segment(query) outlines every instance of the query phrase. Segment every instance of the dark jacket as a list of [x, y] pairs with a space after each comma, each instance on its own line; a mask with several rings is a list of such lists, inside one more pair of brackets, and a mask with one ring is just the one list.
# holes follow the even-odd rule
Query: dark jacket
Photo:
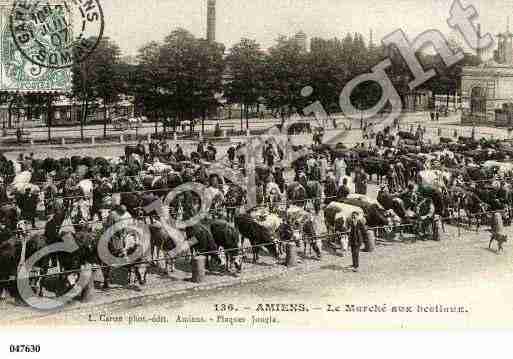
[[340, 201], [345, 199], [349, 196], [350, 192], [349, 188], [345, 185], [344, 185], [340, 187], [337, 193], [337, 199]]
[[361, 220], [357, 220], [356, 223], [352, 222], [350, 224], [350, 228], [349, 243], [351, 247], [356, 248], [360, 248], [361, 246], [364, 242], [366, 238], [366, 230], [365, 225]]

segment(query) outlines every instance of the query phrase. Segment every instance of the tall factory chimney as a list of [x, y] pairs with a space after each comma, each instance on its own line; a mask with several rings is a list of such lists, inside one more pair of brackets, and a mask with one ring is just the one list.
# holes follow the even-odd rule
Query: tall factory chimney
[[216, 40], [216, 0], [208, 0], [207, 17], [207, 38], [208, 42], [215, 42]]

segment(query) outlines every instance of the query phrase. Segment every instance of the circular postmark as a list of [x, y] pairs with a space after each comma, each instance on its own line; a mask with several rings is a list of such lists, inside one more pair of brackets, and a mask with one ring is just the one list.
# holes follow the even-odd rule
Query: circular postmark
[[21, 54], [34, 64], [48, 68], [59, 69], [72, 67], [76, 63], [84, 61], [96, 48], [103, 35], [104, 27], [104, 20], [103, 11], [99, 0], [15, 0], [10, 16], [10, 22], [11, 32], [15, 43]]

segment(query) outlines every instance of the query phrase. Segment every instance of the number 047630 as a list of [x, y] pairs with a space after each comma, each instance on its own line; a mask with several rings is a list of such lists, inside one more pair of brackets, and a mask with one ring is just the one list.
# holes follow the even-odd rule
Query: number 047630
[[40, 346], [41, 345], [10, 345], [10, 352], [13, 353], [39, 353], [41, 349]]

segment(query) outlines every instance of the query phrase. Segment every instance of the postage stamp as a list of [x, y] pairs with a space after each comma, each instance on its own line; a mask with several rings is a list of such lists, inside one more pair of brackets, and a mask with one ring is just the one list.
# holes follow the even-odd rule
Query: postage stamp
[[62, 93], [69, 92], [72, 87], [72, 76], [71, 69], [67, 68], [50, 68], [42, 66], [31, 61], [21, 53], [14, 41], [11, 30], [9, 21], [10, 7], [5, 6], [0, 8], [0, 17], [1, 35], [0, 50], [1, 48], [0, 63], [1, 70], [0, 79], [0, 89], [4, 91], [13, 92], [13, 91], [24, 92], [58, 92]]
[[24, 0], [14, 2], [10, 16], [10, 27], [14, 41], [21, 54], [34, 64], [48, 68], [66, 68], [82, 61], [94, 51], [103, 35], [104, 27], [103, 11], [99, 1], [57, 1]]

